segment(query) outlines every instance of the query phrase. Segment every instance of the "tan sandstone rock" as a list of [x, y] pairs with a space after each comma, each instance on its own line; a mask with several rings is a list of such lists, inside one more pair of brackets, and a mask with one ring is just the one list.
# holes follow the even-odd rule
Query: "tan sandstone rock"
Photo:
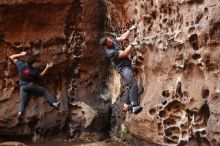
[[[219, 68], [220, 56], [219, 38], [220, 34], [220, 4], [218, 0], [205, 1], [203, 0], [184, 0], [178, 1], [170, 0], [166, 1], [160, 0], [148, 0], [118, 1], [110, 0], [108, 3], [108, 20], [109, 24], [106, 31], [114, 31], [119, 34], [134, 23], [137, 24], [136, 37], [130, 36], [129, 41], [137, 40], [139, 46], [136, 48], [136, 52], [131, 57], [134, 69], [137, 71], [137, 78], [142, 78], [145, 89], [144, 94], [140, 96], [140, 104], [144, 108], [142, 112], [137, 115], [132, 115], [127, 113], [125, 121], [120, 120], [123, 114], [119, 113], [121, 103], [114, 105], [120, 107], [115, 112], [116, 122], [119, 127], [122, 123], [126, 123], [130, 133], [139, 139], [162, 145], [216, 145], [220, 142], [219, 127], [219, 108], [220, 72]], [[121, 94], [120, 98], [125, 95]]]

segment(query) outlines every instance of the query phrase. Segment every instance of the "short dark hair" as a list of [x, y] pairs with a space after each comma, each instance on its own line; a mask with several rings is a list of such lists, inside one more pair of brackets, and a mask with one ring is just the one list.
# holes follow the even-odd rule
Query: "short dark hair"
[[36, 62], [36, 56], [33, 55], [31, 56], [27, 59], [27, 64], [30, 65], [31, 65]]
[[101, 38], [99, 42], [99, 45], [103, 45], [102, 46], [106, 45], [107, 37], [105, 36]]

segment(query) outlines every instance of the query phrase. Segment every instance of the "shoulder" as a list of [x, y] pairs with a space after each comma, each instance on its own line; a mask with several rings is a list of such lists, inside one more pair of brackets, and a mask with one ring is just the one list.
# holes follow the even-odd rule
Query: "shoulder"
[[114, 43], [118, 43], [117, 37], [113, 37], [112, 40]]
[[39, 72], [41, 71], [37, 68], [33, 68], [31, 67], [30, 69], [32, 73], [37, 74], [41, 73]]
[[26, 63], [23, 62], [19, 60], [15, 60], [17, 61], [15, 62], [18, 69], [21, 70], [26, 67]]
[[105, 48], [105, 51], [107, 55], [112, 53], [117, 50], [110, 48]]
[[17, 64], [15, 65], [23, 65], [24, 63], [22, 61], [18, 60], [17, 59], [15, 63]]
[[104, 49], [106, 50], [106, 54], [108, 58], [113, 59], [117, 58], [119, 53], [119, 51], [115, 49]]

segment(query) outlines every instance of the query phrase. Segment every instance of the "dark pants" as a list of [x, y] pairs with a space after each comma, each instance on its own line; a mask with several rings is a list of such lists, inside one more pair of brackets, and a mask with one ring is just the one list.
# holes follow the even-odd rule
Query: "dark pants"
[[20, 86], [20, 93], [21, 99], [19, 107], [19, 112], [24, 113], [26, 104], [27, 104], [28, 98], [30, 95], [39, 96], [44, 96], [51, 105], [54, 101], [55, 103], [55, 99], [49, 94], [47, 90], [46, 91], [43, 87], [36, 85], [35, 85], [31, 83], [28, 84]]
[[[138, 87], [137, 82], [135, 78], [134, 74], [131, 67], [127, 67], [123, 68], [120, 72], [120, 74], [125, 81], [129, 86], [129, 90], [130, 102], [134, 105], [138, 105]], [[127, 99], [126, 102], [127, 103], [128, 103]]]

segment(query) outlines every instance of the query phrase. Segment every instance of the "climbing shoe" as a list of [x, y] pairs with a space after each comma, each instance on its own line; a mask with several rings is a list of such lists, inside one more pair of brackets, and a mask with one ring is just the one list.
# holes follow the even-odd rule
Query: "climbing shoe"
[[23, 116], [21, 112], [19, 112], [17, 116], [17, 118], [20, 122], [23, 118]]
[[136, 114], [142, 111], [143, 107], [142, 109], [142, 106], [137, 105], [139, 106], [134, 106], [132, 107], [132, 111], [135, 115]]
[[54, 102], [52, 105], [56, 108], [59, 108], [60, 102], [61, 101], [56, 101], [58, 102]]
[[132, 105], [128, 105], [127, 107], [123, 107], [123, 111], [125, 112], [133, 110], [132, 109]]

